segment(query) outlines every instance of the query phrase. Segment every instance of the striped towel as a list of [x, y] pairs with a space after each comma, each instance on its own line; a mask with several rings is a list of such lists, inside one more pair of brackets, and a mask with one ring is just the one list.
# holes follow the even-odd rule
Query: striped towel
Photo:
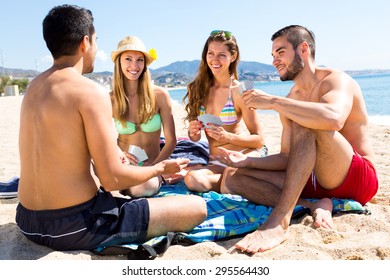
[[[184, 235], [193, 242], [214, 241], [228, 237], [244, 234], [255, 230], [264, 223], [271, 213], [273, 208], [266, 206], [252, 203], [238, 195], [220, 194], [215, 192], [199, 193], [189, 191], [183, 181], [173, 185], [163, 185], [158, 196], [180, 195], [189, 195], [189, 194], [202, 196], [205, 200], [207, 205], [208, 215], [205, 221], [196, 227], [190, 232]], [[353, 200], [332, 198], [333, 206], [333, 214], [343, 211], [345, 212], [364, 213], [368, 214], [368, 210], [364, 208], [361, 204]], [[297, 217], [305, 213], [308, 213], [308, 209], [304, 208], [303, 206], [297, 205], [294, 210], [293, 217]]]
[[[154, 258], [159, 254], [164, 252], [171, 244], [196, 243], [207, 241], [214, 241], [236, 236], [251, 232], [255, 230], [266, 221], [272, 211], [272, 207], [265, 206], [252, 203], [238, 195], [222, 194], [214, 192], [200, 193], [189, 191], [183, 181], [173, 185], [163, 185], [156, 197], [160, 197], [178, 195], [199, 195], [205, 199], [207, 206], [208, 214], [206, 220], [191, 231], [187, 233], [175, 233], [168, 236], [163, 236], [154, 238], [142, 244], [125, 244], [106, 247], [98, 247], [92, 251], [98, 254], [128, 254], [129, 258], [134, 259], [142, 258], [140, 259]], [[341, 199], [332, 199], [333, 205], [333, 214], [340, 212], [349, 212], [363, 214], [371, 214], [361, 204], [353, 200]], [[309, 210], [299, 205], [294, 208], [293, 217], [297, 217], [309, 212]]]

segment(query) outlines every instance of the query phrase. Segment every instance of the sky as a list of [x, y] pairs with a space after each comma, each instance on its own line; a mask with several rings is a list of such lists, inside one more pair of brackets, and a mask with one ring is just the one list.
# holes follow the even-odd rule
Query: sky
[[94, 72], [113, 71], [113, 64], [109, 56], [122, 38], [129, 35], [136, 35], [143, 41], [147, 49], [155, 48], [159, 59], [150, 65], [150, 69], [156, 69], [177, 61], [190, 61], [200, 59], [204, 43], [212, 30], [227, 30], [234, 33], [240, 49], [241, 61], [255, 61], [272, 65], [271, 47], [272, 43], [270, 39], [273, 33], [287, 25], [296, 24], [305, 26], [313, 31], [316, 37], [316, 64], [346, 70], [390, 69], [390, 0], [338, 0], [316, 1], [310, 0], [302, 1], [284, 0], [272, 1], [250, 0], [164, 0], [151, 0], [69, 1], [41, 0], [37, 1], [7, 0], [0, 3], [0, 65], [6, 68], [29, 69], [43, 71], [52, 66], [52, 59], [43, 39], [42, 32], [42, 20], [53, 6], [65, 4], [74, 4], [91, 10], [94, 16], [98, 47]]

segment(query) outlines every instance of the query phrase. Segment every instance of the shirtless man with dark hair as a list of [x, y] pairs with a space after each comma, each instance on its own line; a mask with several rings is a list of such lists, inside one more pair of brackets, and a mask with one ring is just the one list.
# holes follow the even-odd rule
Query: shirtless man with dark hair
[[[261, 158], [250, 158], [234, 152], [221, 149], [224, 155], [217, 157], [221, 162], [231, 167], [225, 171], [221, 188], [224, 193], [239, 194], [253, 202], [274, 207], [272, 213], [266, 222], [256, 231], [246, 236], [234, 246], [240, 250], [252, 253], [270, 250], [288, 239], [288, 228], [295, 205], [299, 204], [309, 207], [313, 216], [315, 227], [333, 228], [331, 197], [353, 199], [364, 205], [375, 195], [378, 189], [378, 180], [374, 165], [374, 152], [369, 138], [368, 117], [362, 93], [358, 84], [343, 71], [315, 66], [315, 35], [305, 27], [294, 25], [281, 29], [272, 36], [272, 48], [273, 64], [276, 68], [282, 81], [293, 80], [294, 84], [287, 97], [272, 96], [260, 90], [246, 91], [243, 96], [246, 106], [257, 109], [278, 111], [283, 127], [280, 153]], [[314, 204], [301, 198], [319, 198]]]
[[[94, 61], [97, 50], [96, 39], [92, 13], [88, 10], [76, 6], [64, 5], [55, 7], [48, 13], [43, 22], [43, 34], [48, 48], [51, 52], [54, 59], [53, 66], [32, 81], [24, 97], [21, 110], [19, 142], [21, 169], [18, 194], [20, 203], [17, 208], [16, 221], [23, 234], [32, 241], [56, 250], [90, 250], [102, 244], [111, 244], [143, 242], [153, 237], [164, 235], [170, 231], [189, 231], [204, 220], [207, 214], [206, 204], [202, 198], [194, 196], [183, 196], [143, 199], [130, 199], [112, 196], [111, 192], [126, 189], [144, 182], [153, 177], [178, 172], [189, 163], [189, 159], [164, 160], [152, 166], [141, 167], [130, 165], [127, 159], [117, 146], [115, 130], [112, 121], [112, 113], [110, 96], [104, 88], [82, 75], [93, 71]], [[92, 161], [99, 182], [96, 181], [91, 166]]]

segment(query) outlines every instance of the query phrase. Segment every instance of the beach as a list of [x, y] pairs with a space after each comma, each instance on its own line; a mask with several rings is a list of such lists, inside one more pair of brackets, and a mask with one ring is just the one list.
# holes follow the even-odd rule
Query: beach
[[[370, 124], [370, 134], [376, 154], [376, 166], [379, 178], [379, 190], [377, 194], [366, 206], [372, 215], [348, 213], [334, 215], [335, 228], [331, 230], [323, 229], [313, 229], [312, 224], [312, 218], [309, 214], [291, 222], [289, 239], [281, 245], [270, 251], [248, 255], [230, 249], [241, 238], [235, 238], [214, 242], [204, 242], [189, 246], [173, 245], [162, 255], [157, 257], [157, 260], [390, 260], [390, 176], [389, 172], [390, 158], [390, 127]], [[100, 256], [87, 251], [77, 251], [59, 252], [35, 244], [26, 239], [15, 225], [15, 211], [18, 201], [16, 197], [15, 199], [0, 199], [0, 260], [118, 260], [126, 260], [126, 256]], [[0, 181], [5, 181], [14, 176], [18, 176], [20, 172], [18, 146], [19, 120], [20, 107], [23, 96], [11, 96], [9, 97], [0, 97]], [[261, 114], [261, 120], [266, 141], [270, 154], [279, 152], [281, 125], [278, 116]], [[187, 136], [187, 131], [183, 123], [184, 111], [181, 105], [173, 102], [177, 136]]]

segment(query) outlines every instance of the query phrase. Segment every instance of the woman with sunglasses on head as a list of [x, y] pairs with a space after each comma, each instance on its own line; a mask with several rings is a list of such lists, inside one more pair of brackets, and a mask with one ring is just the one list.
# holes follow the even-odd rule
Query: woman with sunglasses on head
[[[187, 93], [183, 100], [187, 114], [186, 118], [189, 122], [188, 136], [193, 141], [199, 141], [201, 137], [201, 130], [204, 129], [209, 145], [210, 159], [220, 154], [218, 148], [222, 147], [229, 150], [240, 151], [248, 156], [264, 156], [267, 152], [264, 142], [259, 118], [256, 111], [246, 107], [239, 93], [237, 67], [240, 55], [238, 46], [234, 36], [230, 31], [216, 30], [211, 32], [204, 46], [201, 60], [197, 75], [187, 88]], [[184, 179], [185, 183], [190, 190], [201, 192], [214, 191], [220, 192], [221, 176], [227, 167], [215, 160], [209, 162], [208, 166], [194, 167], [186, 174]], [[219, 126], [200, 122], [197, 117], [205, 114], [209, 114], [220, 118], [223, 124]]]
[[[118, 133], [118, 145], [125, 153], [129, 159], [130, 164], [147, 165], [153, 165], [161, 161], [169, 158], [176, 145], [176, 137], [170, 97], [168, 91], [152, 84], [148, 67], [157, 57], [154, 50], [147, 51], [142, 41], [137, 36], [129, 36], [122, 39], [118, 44], [117, 50], [113, 51], [111, 56], [114, 63], [113, 88], [111, 95], [114, 122]], [[158, 192], [162, 182], [162, 177], [155, 177], [144, 183], [131, 188], [121, 193], [133, 197], [140, 197], [151, 196]], [[128, 153], [130, 145], [137, 146], [145, 151], [148, 158], [145, 162], [139, 162], [139, 158], [132, 154]], [[160, 138], [163, 127], [165, 142], [164, 146], [160, 151]]]

